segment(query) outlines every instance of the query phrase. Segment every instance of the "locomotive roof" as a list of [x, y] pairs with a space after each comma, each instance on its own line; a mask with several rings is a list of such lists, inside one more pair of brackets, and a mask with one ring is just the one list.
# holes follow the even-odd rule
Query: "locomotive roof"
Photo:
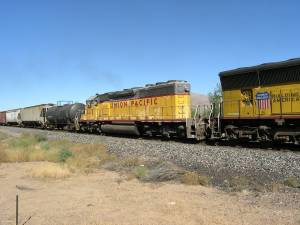
[[135, 97], [144, 97], [152, 95], [158, 95], [172, 93], [176, 92], [177, 88], [177, 84], [181, 84], [190, 85], [186, 82], [188, 81], [178, 80], [168, 80], [170, 81], [162, 82], [158, 82], [154, 84], [147, 84], [143, 87], [137, 87], [126, 89], [120, 90], [122, 91], [109, 92], [101, 94], [96, 94], [95, 96], [91, 96], [87, 101], [87, 102], [98, 101], [98, 102], [110, 100], [115, 99], [123, 99]]
[[223, 92], [224, 91], [229, 90], [251, 88], [261, 86], [267, 86], [281, 84], [296, 83], [300, 83], [300, 58], [297, 58], [288, 60], [285, 61], [277, 62], [261, 64], [256, 66], [240, 68], [234, 70], [224, 71], [219, 74]]
[[220, 78], [221, 77], [234, 75], [241, 74], [258, 71], [272, 69], [288, 67], [292, 66], [296, 66], [300, 65], [300, 58], [293, 58], [295, 59], [284, 60], [286, 61], [275, 62], [260, 64], [255, 66], [238, 68], [236, 69], [224, 71], [219, 73]]

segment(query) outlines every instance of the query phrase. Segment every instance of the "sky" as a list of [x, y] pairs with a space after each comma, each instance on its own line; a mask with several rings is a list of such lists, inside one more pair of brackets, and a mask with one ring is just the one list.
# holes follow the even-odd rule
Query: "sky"
[[161, 81], [174, 80], [185, 80], [191, 83], [193, 92], [206, 94], [214, 88], [219, 81], [218, 73], [229, 69], [300, 57], [299, 31], [300, 21], [299, 16], [300, 0], [253, 0], [249, 1], [235, 0], [212, 0], [208, 1], [194, 0], [45, 0], [0, 0], [0, 110], [10, 109], [44, 103], [55, 103], [61, 100], [71, 100], [75, 102], [83, 102], [96, 93], [115, 91]]

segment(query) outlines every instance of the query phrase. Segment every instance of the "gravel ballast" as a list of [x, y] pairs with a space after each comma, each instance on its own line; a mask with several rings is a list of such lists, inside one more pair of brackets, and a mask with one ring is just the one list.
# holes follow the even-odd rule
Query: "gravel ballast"
[[0, 131], [15, 134], [26, 132], [44, 133], [50, 139], [66, 139], [73, 142], [84, 143], [102, 143], [107, 147], [108, 151], [117, 155], [122, 156], [128, 155], [146, 158], [157, 158], [163, 161], [170, 161], [189, 170], [195, 170], [200, 172], [209, 176], [214, 184], [221, 186], [229, 179], [236, 176], [248, 177], [251, 181], [262, 184], [273, 182], [280, 182], [284, 181], [289, 177], [295, 177], [300, 179], [300, 153], [296, 151], [286, 151], [268, 150], [252, 148], [221, 146], [211, 146], [203, 144], [194, 144], [169, 141], [152, 140], [137, 138], [116, 137], [95, 135], [56, 131], [51, 131], [34, 129], [11, 127], [0, 127]]

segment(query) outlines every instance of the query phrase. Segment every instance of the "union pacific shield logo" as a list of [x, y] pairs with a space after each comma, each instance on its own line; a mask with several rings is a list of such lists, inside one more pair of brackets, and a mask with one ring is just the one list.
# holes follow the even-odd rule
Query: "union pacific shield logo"
[[270, 94], [267, 92], [258, 92], [256, 95], [256, 103], [258, 108], [263, 110], [266, 109], [270, 108], [271, 107], [270, 98]]

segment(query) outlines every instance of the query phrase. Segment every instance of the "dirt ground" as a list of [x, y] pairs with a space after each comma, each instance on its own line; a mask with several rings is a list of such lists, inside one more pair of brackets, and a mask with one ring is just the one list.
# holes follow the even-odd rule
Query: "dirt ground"
[[0, 225], [6, 225], [15, 224], [15, 195], [19, 193], [20, 205], [20, 224], [32, 217], [26, 224], [43, 225], [61, 224], [66, 225], [105, 225], [153, 225], [157, 224], [188, 225], [218, 225], [239, 225], [254, 224], [275, 225], [300, 224], [300, 195], [296, 193], [252, 193], [248, 192], [234, 193], [228, 193], [209, 187], [164, 183], [157, 184], [149, 183], [142, 183], [134, 179], [130, 180], [120, 174], [104, 170], [89, 174], [74, 175], [63, 180], [49, 180], [33, 179], [28, 176], [28, 170], [46, 163], [1, 163], [0, 168]]

